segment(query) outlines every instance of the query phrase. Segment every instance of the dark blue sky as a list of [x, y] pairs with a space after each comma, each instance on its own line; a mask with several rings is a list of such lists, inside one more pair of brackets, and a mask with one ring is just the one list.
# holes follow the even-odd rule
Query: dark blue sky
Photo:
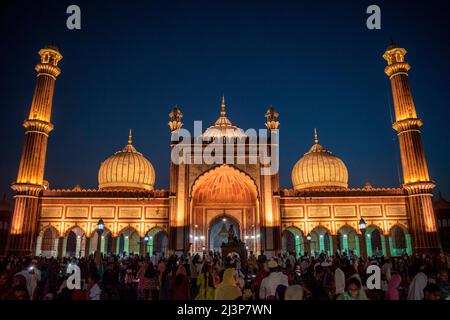
[[[266, 105], [273, 104], [280, 112], [281, 156], [280, 182], [283, 187], [291, 187], [290, 171], [300, 156], [309, 149], [313, 141], [313, 128], [317, 126], [321, 144], [342, 158], [348, 167], [350, 187], [359, 187], [369, 180], [375, 187], [398, 186], [399, 153], [390, 118], [389, 106], [391, 102], [389, 82], [383, 71], [385, 64], [382, 56], [391, 36], [408, 51], [407, 60], [412, 66], [410, 78], [418, 113], [425, 123], [422, 132], [430, 173], [445, 197], [450, 198], [450, 125], [448, 116], [450, 96], [450, 10], [447, 0], [409, 1], [216, 1], [17, 1], [1, 2], [0, 24], [2, 73], [0, 78], [1, 108], [0, 126], [2, 141], [0, 163], [0, 191], [7, 191], [16, 177], [24, 134], [21, 124], [27, 115], [34, 88], [37, 51], [48, 43], [56, 43], [64, 57], [61, 63], [62, 74], [57, 80], [52, 119], [56, 129], [50, 134], [45, 175], [52, 188], [70, 188], [77, 184], [90, 188], [97, 188], [97, 174], [101, 161], [126, 144], [129, 127], [134, 129], [134, 144], [153, 164], [157, 172], [156, 188], [168, 188], [170, 158], [168, 113], [173, 105], [179, 104], [184, 114], [185, 128], [192, 129], [194, 120], [202, 120], [207, 127], [218, 117], [222, 92], [226, 97], [230, 121], [243, 128], [263, 128]], [[77, 3], [82, 9], [82, 31], [71, 31], [66, 28], [66, 7]], [[369, 31], [366, 27], [366, 7], [377, 3], [382, 9], [382, 30]]]

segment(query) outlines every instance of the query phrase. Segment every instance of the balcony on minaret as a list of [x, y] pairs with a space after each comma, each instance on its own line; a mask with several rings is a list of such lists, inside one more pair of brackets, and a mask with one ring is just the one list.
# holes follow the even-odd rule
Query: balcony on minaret
[[55, 79], [61, 72], [58, 66], [58, 62], [63, 58], [61, 54], [57, 48], [53, 46], [47, 46], [39, 51], [40, 59], [40, 63], [36, 65], [35, 69], [38, 73], [38, 75], [47, 75], [52, 77]]

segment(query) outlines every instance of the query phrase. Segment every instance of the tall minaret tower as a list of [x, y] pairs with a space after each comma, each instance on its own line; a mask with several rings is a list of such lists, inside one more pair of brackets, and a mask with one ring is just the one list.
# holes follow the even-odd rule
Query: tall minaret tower
[[49, 132], [53, 130], [53, 125], [50, 121], [55, 82], [61, 71], [57, 65], [62, 58], [62, 56], [57, 48], [48, 46], [39, 51], [40, 61], [36, 66], [37, 78], [34, 94], [28, 118], [24, 121], [23, 125], [25, 128], [25, 137], [17, 180], [11, 187], [15, 192], [15, 203], [9, 238], [8, 249], [8, 254], [25, 255], [33, 253], [37, 227], [38, 201], [38, 197], [44, 186], [44, 170], [48, 136]]
[[414, 251], [419, 254], [424, 253], [437, 253], [441, 250], [439, 238], [437, 232], [436, 221], [432, 205], [432, 191], [435, 186], [434, 182], [430, 180], [421, 137], [420, 128], [423, 123], [417, 115], [408, 78], [408, 72], [411, 67], [404, 59], [407, 51], [392, 43], [387, 49], [383, 56], [388, 65], [385, 69], [385, 73], [389, 76], [391, 82], [392, 92], [395, 110], [395, 121], [392, 126], [398, 134], [402, 165], [403, 177], [404, 182], [403, 187], [407, 192], [408, 196], [408, 207], [411, 231], [413, 237]]

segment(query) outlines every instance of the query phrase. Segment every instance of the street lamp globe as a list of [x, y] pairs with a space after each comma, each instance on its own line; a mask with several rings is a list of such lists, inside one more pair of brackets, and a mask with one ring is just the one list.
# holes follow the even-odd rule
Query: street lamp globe
[[310, 240], [312, 239], [310, 234], [308, 232], [307, 239], [308, 241], [312, 241]]
[[359, 222], [359, 227], [361, 231], [365, 230], [366, 228], [366, 224], [365, 220], [361, 217], [360, 221]]
[[103, 219], [100, 218], [100, 219], [97, 224], [97, 229], [102, 231], [104, 228], [104, 223]]
[[146, 235], [144, 238], [144, 242], [145, 240], [147, 242], [149, 239], [148, 235], [147, 237]]

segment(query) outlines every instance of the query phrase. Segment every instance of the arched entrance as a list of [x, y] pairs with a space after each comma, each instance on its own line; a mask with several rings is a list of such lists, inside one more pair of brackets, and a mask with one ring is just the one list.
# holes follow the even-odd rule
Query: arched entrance
[[[258, 193], [256, 185], [253, 179], [248, 175], [242, 171], [230, 165], [219, 165], [202, 174], [192, 185], [190, 232], [191, 251], [198, 252], [205, 249], [212, 250], [218, 250], [225, 237], [223, 226], [228, 230], [229, 226], [233, 225], [237, 235], [246, 245], [248, 249], [257, 252], [259, 248], [260, 233], [259, 226], [260, 224], [258, 212]], [[223, 218], [228, 219], [223, 222]]]
[[167, 256], [168, 244], [168, 235], [166, 231], [161, 228], [157, 227], [155, 227], [146, 233], [147, 238], [148, 236], [146, 254], [147, 252], [150, 256], [154, 253], [159, 256]]
[[232, 225], [235, 232], [235, 234], [238, 239], [243, 239], [241, 238], [239, 222], [231, 216], [224, 214], [213, 219], [210, 224], [208, 231], [208, 235], [209, 251], [219, 252], [223, 243], [227, 243], [228, 239], [228, 231]]
[[121, 255], [125, 253], [126, 255], [139, 254], [140, 252], [140, 245], [141, 241], [138, 233], [135, 229], [131, 227], [127, 227], [121, 231], [117, 240], [117, 254], [121, 254]]
[[[100, 250], [102, 254], [108, 254], [113, 253], [112, 236], [110, 230], [109, 230], [105, 228], [102, 233], [102, 235], [100, 241]], [[98, 233], [95, 229], [91, 236], [90, 247], [90, 254], [92, 254], [97, 250], [98, 238]]]
[[312, 230], [310, 234], [311, 236], [310, 249], [311, 247], [311, 255], [315, 256], [320, 254], [322, 253], [326, 253], [330, 256], [333, 252], [332, 243], [330, 233], [326, 228], [322, 226], [318, 226]]
[[69, 231], [66, 237], [66, 255], [69, 257], [73, 257], [78, 256], [77, 253], [77, 236], [73, 230]]
[[36, 257], [41, 255], [45, 257], [57, 257], [58, 253], [58, 232], [53, 226], [49, 226], [40, 232], [37, 238], [36, 245]]
[[390, 251], [392, 256], [399, 256], [405, 253], [409, 255], [412, 253], [411, 238], [409, 234], [399, 225], [394, 225], [390, 231]]
[[385, 238], [383, 235], [382, 231], [379, 227], [372, 225], [371, 225], [367, 227], [366, 232], [366, 237], [365, 242], [366, 240], [367, 254], [369, 256], [379, 256], [386, 255], [386, 245]]
[[305, 249], [304, 246], [304, 240], [303, 233], [298, 228], [290, 226], [285, 230], [284, 230], [282, 234], [282, 250], [284, 253], [295, 252], [296, 256], [298, 257], [304, 254]]
[[81, 257], [85, 255], [85, 234], [84, 230], [77, 226], [75, 226], [67, 231], [64, 239], [63, 250], [65, 257]]
[[359, 238], [355, 230], [351, 227], [347, 225], [341, 227], [338, 232], [338, 248], [335, 249], [339, 249], [342, 254], [342, 252], [346, 252], [348, 256], [351, 252], [359, 256], [360, 249], [359, 246]]

